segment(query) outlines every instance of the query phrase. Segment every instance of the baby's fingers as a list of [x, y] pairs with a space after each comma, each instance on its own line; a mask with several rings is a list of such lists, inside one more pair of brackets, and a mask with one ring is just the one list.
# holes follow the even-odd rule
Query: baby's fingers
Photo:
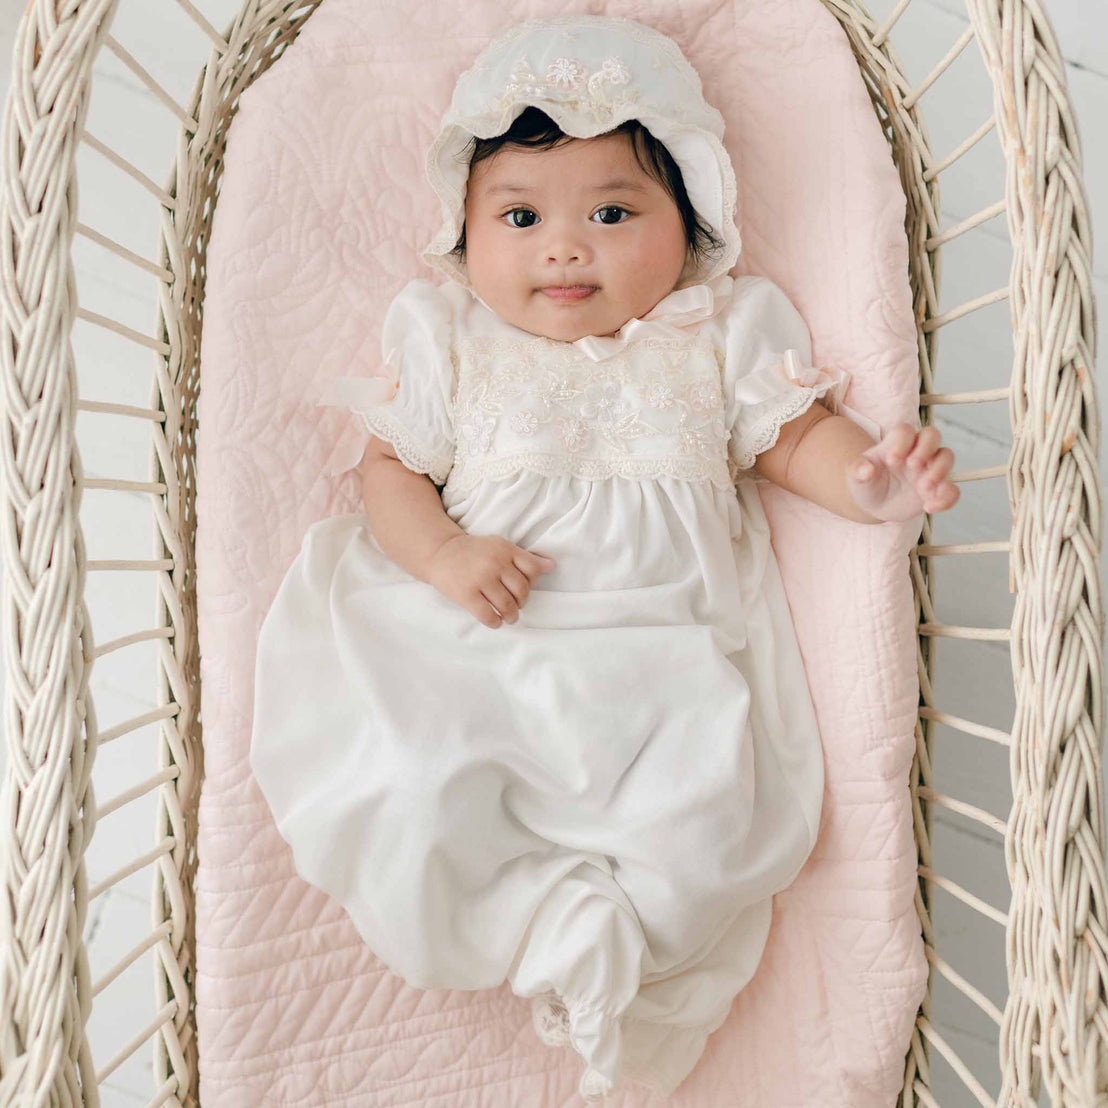
[[501, 580], [515, 598], [518, 604], [522, 606], [528, 598], [531, 586], [530, 579], [512, 563], [504, 567], [501, 573]]
[[954, 458], [953, 452], [948, 447], [942, 447], [936, 451], [928, 464], [920, 473], [921, 491], [931, 491], [938, 485], [951, 469]]
[[953, 463], [953, 453], [947, 448], [943, 448], [938, 451], [919, 481], [919, 493], [924, 501], [925, 510], [932, 513], [949, 509], [960, 499], [960, 489], [956, 484], [945, 478]]
[[960, 497], [960, 490], [957, 485], [948, 481], [942, 481], [935, 490], [924, 493], [924, 510], [929, 513], [934, 513], [947, 510], [952, 507]]
[[920, 429], [915, 438], [915, 443], [906, 458], [906, 465], [909, 473], [914, 475], [923, 473], [932, 462], [941, 438], [939, 430], [931, 424]]
[[860, 455], [848, 472], [848, 476], [867, 485], [867, 491], [872, 491], [875, 487], [884, 485], [888, 476], [887, 466], [878, 448], [880, 444], [876, 444]]
[[859, 481], [869, 481], [878, 475], [883, 465], [878, 458], [870, 458], [864, 455], [858, 459], [850, 472], [850, 476]]
[[531, 582], [541, 573], [550, 572], [555, 568], [556, 564], [553, 559], [517, 546], [513, 561], [514, 565], [525, 574]]
[[516, 598], [500, 579], [486, 583], [482, 588], [482, 594], [493, 606], [505, 622], [512, 623], [517, 621], [519, 605]]
[[501, 616], [480, 589], [474, 587], [466, 591], [462, 602], [464, 607], [481, 623], [490, 628], [494, 629], [502, 625]]
[[903, 462], [916, 444], [917, 436], [915, 428], [907, 423], [899, 423], [889, 430], [882, 440], [864, 452], [865, 456], [878, 457], [883, 461], [894, 466]]
[[856, 504], [872, 514], [879, 515], [881, 506], [888, 500], [890, 484], [890, 470], [874, 447], [871, 453], [864, 453], [847, 471], [847, 484], [849, 493]]

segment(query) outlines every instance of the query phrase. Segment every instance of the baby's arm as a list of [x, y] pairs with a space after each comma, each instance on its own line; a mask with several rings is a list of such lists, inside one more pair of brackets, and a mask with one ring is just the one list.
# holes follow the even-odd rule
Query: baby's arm
[[371, 435], [362, 464], [363, 500], [371, 531], [382, 551], [402, 568], [465, 609], [490, 628], [517, 621], [520, 607], [526, 602], [534, 579], [555, 567], [552, 559], [495, 536], [470, 535], [447, 515], [438, 490], [429, 476], [409, 469], [397, 457], [391, 443]]
[[753, 468], [768, 479], [848, 519], [865, 523], [878, 523], [890, 519], [907, 519], [917, 511], [939, 512], [954, 506], [961, 492], [946, 476], [954, 461], [950, 448], [939, 448], [940, 432], [932, 425], [918, 431], [906, 423], [895, 425], [878, 444], [857, 424], [843, 416], [834, 415], [818, 401], [781, 428], [776, 444], [758, 455]]
[[397, 457], [391, 444], [371, 435], [362, 464], [362, 485], [365, 510], [374, 539], [389, 558], [419, 580], [428, 581], [428, 570], [434, 554], [448, 539], [465, 532], [445, 512], [438, 490], [429, 476], [409, 470]]

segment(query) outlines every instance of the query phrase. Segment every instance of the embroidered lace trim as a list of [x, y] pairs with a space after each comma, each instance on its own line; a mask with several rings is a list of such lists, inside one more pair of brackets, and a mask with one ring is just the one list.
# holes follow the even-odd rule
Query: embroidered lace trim
[[[791, 392], [783, 394], [747, 428], [735, 428], [726, 457], [711, 457], [701, 453], [647, 457], [604, 457], [520, 450], [504, 455], [435, 452], [416, 436], [383, 405], [357, 411], [369, 432], [391, 443], [405, 466], [416, 472], [427, 474], [437, 485], [447, 485], [452, 492], [465, 492], [484, 479], [501, 479], [523, 471], [537, 472], [546, 476], [574, 476], [594, 480], [610, 478], [649, 479], [667, 476], [690, 481], [707, 481], [727, 490], [754, 465], [757, 456], [777, 443], [782, 425], [802, 414], [818, 398], [830, 391], [836, 382], [828, 381], [811, 386], [798, 386]], [[717, 415], [719, 401], [714, 397], [700, 400], [695, 406]]]
[[832, 389], [835, 381], [825, 381], [812, 386], [797, 386], [794, 393], [784, 393], [778, 398], [780, 402], [758, 417], [748, 429], [744, 429], [732, 438], [728, 461], [728, 468], [732, 481], [737, 480], [745, 470], [753, 466], [757, 455], [775, 445], [779, 437], [782, 426], [808, 409], [815, 400]]
[[446, 482], [450, 492], [466, 492], [482, 479], [499, 479], [524, 471], [537, 472], [545, 476], [575, 476], [593, 480], [614, 477], [645, 479], [667, 476], [690, 481], [708, 481], [724, 489], [732, 488], [733, 483], [726, 460], [671, 456], [654, 458], [635, 457], [605, 458], [525, 452], [506, 456], [472, 460], [460, 457]]
[[532, 998], [532, 1014], [534, 1026], [541, 1040], [547, 1045], [556, 1046], [571, 1045], [571, 1031], [567, 1009], [564, 1003], [556, 993], [538, 994]]
[[373, 434], [391, 443], [403, 464], [413, 471], [429, 475], [434, 483], [440, 485], [445, 484], [453, 465], [453, 456], [436, 454], [421, 442], [385, 407], [359, 409], [359, 414], [368, 430]]
[[525, 469], [551, 476], [654, 478], [667, 475], [690, 481], [712, 481], [724, 489], [733, 485], [727, 471], [727, 438], [718, 354], [706, 338], [645, 338], [599, 362], [549, 339], [519, 340], [494, 336], [469, 336], [458, 345], [459, 367], [454, 409], [457, 442], [455, 464], [448, 483], [452, 491], [466, 491], [481, 479], [505, 477]]

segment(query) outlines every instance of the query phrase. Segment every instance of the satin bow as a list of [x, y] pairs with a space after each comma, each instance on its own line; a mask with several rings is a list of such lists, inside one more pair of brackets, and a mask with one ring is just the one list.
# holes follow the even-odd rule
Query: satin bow
[[849, 389], [852, 377], [848, 371], [840, 368], [806, 366], [801, 362], [798, 351], [790, 349], [784, 352], [782, 367], [785, 375], [798, 385], [808, 387], [827, 381], [835, 382], [825, 397], [831, 397], [831, 412], [845, 417], [864, 429], [878, 443], [883, 436], [880, 425], [844, 403], [843, 398]]
[[[370, 375], [342, 376], [331, 379], [324, 387], [316, 402], [315, 407], [334, 406], [359, 412], [372, 406], [392, 400], [399, 388], [399, 364], [395, 347], [388, 351], [382, 367]], [[370, 437], [362, 419], [348, 421], [323, 469], [324, 476], [335, 476], [359, 465]]]
[[642, 317], [635, 317], [626, 322], [614, 336], [585, 336], [571, 343], [594, 361], [606, 360], [622, 350], [629, 342], [653, 334], [662, 337], [680, 336], [682, 328], [711, 317], [718, 310], [717, 303], [730, 294], [734, 279], [727, 273], [709, 282], [693, 285], [671, 292]]

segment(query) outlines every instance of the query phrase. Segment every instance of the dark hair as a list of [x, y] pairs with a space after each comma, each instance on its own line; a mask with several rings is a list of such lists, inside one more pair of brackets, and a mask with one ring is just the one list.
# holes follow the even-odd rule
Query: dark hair
[[[651, 177], [659, 183], [676, 204], [684, 225], [688, 252], [699, 266], [705, 256], [711, 257], [723, 250], [726, 245], [698, 215], [689, 200], [680, 169], [665, 145], [657, 140], [638, 119], [629, 119], [605, 134], [627, 134], [639, 166]], [[507, 145], [512, 145], [542, 150], [549, 149], [565, 140], [572, 141], [546, 113], [533, 106], [528, 106], [514, 121], [506, 132], [491, 138], [472, 138], [470, 143], [469, 170]], [[464, 223], [461, 234], [451, 253], [464, 259], [466, 233]]]

